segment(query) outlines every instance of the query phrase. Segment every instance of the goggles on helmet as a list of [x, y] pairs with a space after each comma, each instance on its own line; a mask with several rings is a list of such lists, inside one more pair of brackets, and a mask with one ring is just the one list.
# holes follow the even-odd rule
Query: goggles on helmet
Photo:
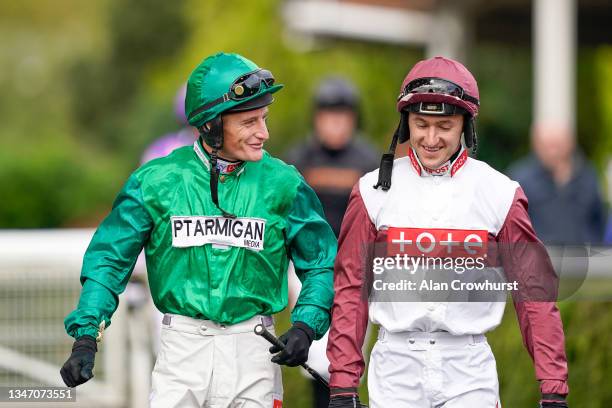
[[229, 91], [224, 94], [220, 97], [202, 106], [191, 113], [190, 118], [217, 105], [230, 100], [238, 101], [252, 96], [256, 94], [260, 91], [262, 82], [268, 88], [274, 84], [275, 80], [272, 74], [269, 70], [259, 69], [258, 70], [248, 73], [236, 79], [230, 87]]
[[424, 114], [433, 115], [440, 115], [444, 116], [457, 114], [464, 115], [468, 113], [465, 109], [458, 106], [446, 103], [420, 102], [408, 105], [404, 110], [408, 112]]
[[410, 94], [427, 94], [427, 93], [447, 95], [461, 99], [479, 106], [479, 100], [466, 93], [462, 87], [455, 83], [441, 78], [431, 77], [426, 77], [422, 78], [418, 78], [408, 83], [400, 95], [398, 99], [400, 99]]
[[243, 75], [234, 82], [230, 88], [229, 98], [233, 100], [240, 100], [253, 95], [259, 92], [262, 81], [268, 87], [272, 86], [275, 80], [270, 70], [260, 69], [259, 70]]

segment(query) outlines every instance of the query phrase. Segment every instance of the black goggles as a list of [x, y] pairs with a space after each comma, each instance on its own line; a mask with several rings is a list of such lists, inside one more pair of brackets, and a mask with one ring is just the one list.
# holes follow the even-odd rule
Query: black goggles
[[190, 114], [190, 118], [219, 104], [230, 100], [239, 101], [254, 95], [260, 91], [262, 82], [268, 88], [274, 84], [275, 80], [272, 74], [269, 70], [261, 69], [256, 69], [258, 70], [246, 74], [236, 79], [230, 87], [229, 91], [218, 98], [202, 106]]
[[269, 70], [259, 69], [258, 70], [244, 75], [238, 78], [230, 87], [229, 98], [233, 100], [240, 100], [251, 96], [259, 92], [262, 82], [269, 88], [273, 85], [275, 80], [272, 74]]
[[453, 96], [479, 106], [479, 100], [466, 93], [463, 88], [454, 82], [439, 78], [433, 77], [425, 77], [416, 79], [408, 83], [400, 96], [400, 99], [409, 94], [424, 94], [429, 93]]

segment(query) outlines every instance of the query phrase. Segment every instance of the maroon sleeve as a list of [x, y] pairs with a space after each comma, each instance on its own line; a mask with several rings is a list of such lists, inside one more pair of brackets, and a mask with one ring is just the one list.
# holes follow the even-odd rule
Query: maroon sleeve
[[330, 361], [330, 386], [340, 388], [358, 387], [365, 366], [362, 351], [368, 317], [368, 306], [367, 297], [363, 291], [366, 278], [366, 259], [376, 237], [376, 229], [369, 217], [357, 184], [352, 190], [342, 224], [338, 244], [338, 251], [334, 271], [334, 286], [335, 292], [331, 325], [327, 349], [327, 354]]
[[568, 373], [567, 361], [564, 346], [564, 333], [559, 311], [555, 303], [558, 284], [558, 279], [545, 248], [536, 235], [527, 212], [527, 199], [520, 186], [516, 191], [513, 202], [497, 238], [502, 264], [509, 281], [516, 280], [519, 285], [519, 292], [513, 292], [513, 299], [524, 344], [534, 361], [536, 377], [540, 382], [540, 389], [542, 393], [568, 394], [569, 390], [567, 383]]

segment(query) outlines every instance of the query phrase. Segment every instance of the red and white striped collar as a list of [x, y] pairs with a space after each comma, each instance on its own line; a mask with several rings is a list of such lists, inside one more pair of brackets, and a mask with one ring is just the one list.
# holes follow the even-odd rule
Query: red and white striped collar
[[[230, 174], [237, 170], [240, 170], [235, 174], [240, 175], [244, 169], [245, 162], [242, 161], [238, 162], [229, 162], [218, 157], [217, 166], [221, 174]], [[210, 162], [208, 153], [203, 149], [198, 140], [194, 141], [194, 150], [196, 154], [209, 171], [210, 169]]]
[[468, 157], [467, 152], [463, 146], [461, 146], [461, 150], [459, 154], [453, 162], [448, 161], [435, 169], [431, 169], [422, 165], [422, 164], [411, 146], [408, 150], [408, 156], [415, 171], [421, 176], [448, 176], [453, 177], [457, 172], [466, 162]]

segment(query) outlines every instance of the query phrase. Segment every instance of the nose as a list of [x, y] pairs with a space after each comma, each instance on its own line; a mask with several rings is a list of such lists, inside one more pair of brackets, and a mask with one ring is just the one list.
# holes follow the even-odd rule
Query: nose
[[265, 120], [262, 120], [258, 122], [258, 128], [256, 129], [255, 136], [259, 139], [263, 141], [265, 141], [269, 139], [269, 134]]
[[425, 143], [429, 146], [435, 146], [438, 142], [437, 130], [435, 126], [428, 126], [427, 131], [424, 139]]

